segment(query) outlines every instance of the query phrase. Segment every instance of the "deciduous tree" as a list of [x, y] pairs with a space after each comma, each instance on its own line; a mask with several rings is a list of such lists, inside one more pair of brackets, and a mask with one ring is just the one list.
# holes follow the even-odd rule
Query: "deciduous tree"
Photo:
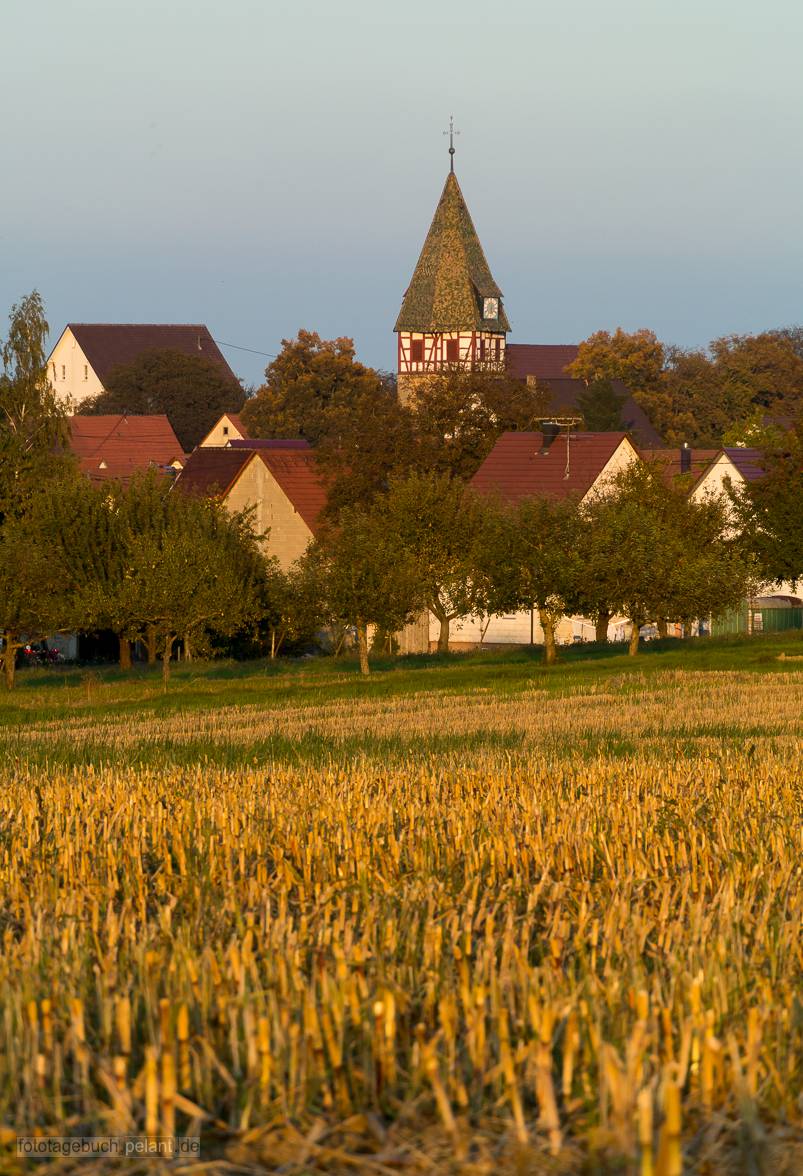
[[152, 349], [142, 353], [130, 363], [114, 368], [107, 377], [105, 390], [95, 397], [80, 404], [78, 411], [83, 414], [122, 414], [137, 415], [166, 414], [183, 449], [188, 453], [196, 446], [224, 412], [239, 411], [246, 397], [243, 389], [221, 365], [208, 357], [190, 355], [170, 349]]

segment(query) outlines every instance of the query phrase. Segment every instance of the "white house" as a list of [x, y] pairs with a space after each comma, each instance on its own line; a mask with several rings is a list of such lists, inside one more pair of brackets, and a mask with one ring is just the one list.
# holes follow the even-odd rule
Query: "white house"
[[64, 328], [48, 358], [48, 374], [51, 385], [60, 399], [77, 405], [102, 393], [106, 379], [113, 368], [130, 363], [145, 351], [168, 349], [207, 358], [219, 364], [232, 379], [237, 380], [206, 326], [202, 324], [163, 324], [71, 323]]

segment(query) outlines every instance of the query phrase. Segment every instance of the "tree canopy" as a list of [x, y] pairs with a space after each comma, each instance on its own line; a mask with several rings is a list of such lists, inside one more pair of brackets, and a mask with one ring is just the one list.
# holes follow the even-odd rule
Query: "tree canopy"
[[243, 389], [220, 364], [206, 356], [189, 355], [169, 348], [146, 350], [129, 364], [117, 366], [107, 376], [105, 390], [97, 396], [80, 404], [78, 411], [83, 414], [122, 414], [137, 415], [166, 414], [184, 451], [189, 452], [200, 442], [223, 413], [239, 411], [246, 397]]

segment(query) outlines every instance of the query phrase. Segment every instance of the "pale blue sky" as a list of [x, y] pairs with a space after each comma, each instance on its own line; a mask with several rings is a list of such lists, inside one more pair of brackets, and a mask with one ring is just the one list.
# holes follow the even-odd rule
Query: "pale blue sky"
[[[459, 130], [456, 170], [512, 321], [514, 342], [572, 342], [599, 328], [651, 326], [665, 340], [693, 346], [725, 332], [745, 332], [803, 320], [803, 68], [803, 7], [794, 0], [506, 0], [409, 0], [399, 5], [361, 0], [0, 0], [0, 314], [35, 285], [45, 297], [54, 334], [68, 321], [205, 321], [217, 339], [272, 353], [300, 327], [354, 336], [361, 359], [390, 369], [395, 363], [394, 321], [449, 166], [442, 132], [453, 110]], [[227, 350], [233, 368], [249, 382], [260, 379], [266, 359]]]

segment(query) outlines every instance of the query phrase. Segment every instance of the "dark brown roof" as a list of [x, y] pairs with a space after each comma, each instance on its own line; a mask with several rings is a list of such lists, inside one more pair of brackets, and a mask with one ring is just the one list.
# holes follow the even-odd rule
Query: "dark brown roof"
[[[456, 177], [452, 172], [447, 178], [428, 233], [404, 299], [394, 330], [421, 332], [457, 330], [479, 330], [493, 332], [508, 332], [510, 326], [501, 302], [502, 294], [492, 275]], [[499, 316], [491, 320], [483, 318], [483, 299], [491, 296], [499, 300]]]
[[626, 437], [626, 433], [572, 433], [568, 446], [568, 477], [567, 472], [567, 438], [565, 432], [554, 440], [544, 455], [540, 452], [544, 436], [539, 432], [506, 432], [500, 438], [473, 478], [472, 484], [480, 493], [496, 493], [505, 501], [515, 503], [529, 497], [540, 496], [564, 498], [574, 494], [581, 498], [590, 490], [606, 465]]
[[104, 383], [110, 372], [116, 366], [129, 364], [144, 352], [156, 349], [170, 349], [189, 355], [205, 357], [218, 363], [232, 379], [237, 380], [206, 326], [202, 324], [168, 324], [70, 323], [66, 327], [71, 331], [99, 380]]
[[176, 483], [185, 491], [206, 495], [225, 495], [242, 470], [253, 455], [253, 451], [239, 448], [217, 447], [198, 447], [189, 455]]
[[761, 479], [765, 474], [762, 452], [758, 449], [745, 447], [726, 447], [721, 451], [726, 455], [746, 481], [751, 482]]
[[225, 496], [252, 460], [261, 460], [273, 476], [292, 505], [312, 531], [316, 530], [319, 517], [326, 502], [326, 493], [315, 464], [315, 455], [313, 449], [256, 449], [243, 446], [196, 448], [178, 476], [176, 484], [187, 491], [200, 494]]
[[[577, 411], [579, 398], [586, 390], [586, 384], [581, 380], [573, 379], [565, 374], [565, 367], [577, 357], [578, 345], [508, 344], [506, 348], [506, 369], [512, 377], [523, 380], [530, 376], [548, 386], [552, 394], [551, 408]], [[627, 387], [620, 381], [614, 380], [611, 385], [624, 397], [621, 410], [621, 423], [642, 445], [661, 446], [662, 439], [639, 404], [635, 400]]]
[[565, 368], [578, 357], [578, 345], [520, 344], [508, 343], [506, 349], [506, 364], [509, 374], [515, 378], [524, 379], [529, 375], [545, 380], [566, 378]]
[[69, 418], [70, 448], [78, 459], [81, 469], [95, 480], [111, 479], [126, 480], [136, 471], [155, 466], [165, 466], [181, 455], [181, 447], [166, 415], [127, 416], [123, 415], [78, 415]]

